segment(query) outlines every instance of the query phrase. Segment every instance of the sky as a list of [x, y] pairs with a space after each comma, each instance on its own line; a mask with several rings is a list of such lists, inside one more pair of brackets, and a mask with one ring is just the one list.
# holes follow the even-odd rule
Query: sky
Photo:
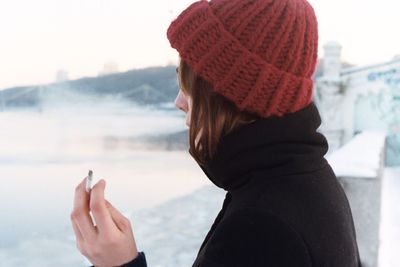
[[[8, 87], [49, 83], [55, 81], [57, 72], [61, 70], [67, 72], [70, 79], [74, 79], [87, 76], [97, 76], [105, 67], [123, 71], [153, 66], [164, 66], [177, 63], [178, 55], [170, 46], [166, 37], [166, 31], [171, 21], [194, 0], [188, 0], [34, 0], [0, 0], [0, 90]], [[314, 7], [319, 23], [319, 56], [323, 57], [323, 45], [330, 41], [339, 42], [342, 46], [342, 59], [347, 62], [358, 65], [373, 64], [387, 61], [400, 54], [400, 36], [396, 28], [400, 25], [400, 0], [308, 0]]]

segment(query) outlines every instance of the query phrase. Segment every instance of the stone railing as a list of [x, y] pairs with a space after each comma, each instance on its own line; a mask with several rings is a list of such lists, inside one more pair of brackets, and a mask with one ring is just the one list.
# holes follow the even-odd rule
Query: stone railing
[[384, 133], [376, 132], [364, 132], [357, 135], [341, 148], [331, 154], [327, 155], [327, 158], [344, 189], [348, 198], [352, 211], [355, 224], [357, 239], [362, 263], [364, 267], [378, 267], [379, 241], [379, 234], [381, 215], [381, 197], [382, 179], [385, 166], [386, 137]]

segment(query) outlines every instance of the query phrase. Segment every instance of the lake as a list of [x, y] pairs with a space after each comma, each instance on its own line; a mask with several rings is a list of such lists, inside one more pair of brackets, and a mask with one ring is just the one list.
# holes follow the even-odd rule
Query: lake
[[[155, 148], [147, 149], [145, 145], [135, 144], [135, 137], [173, 133], [186, 130], [184, 115], [181, 111], [170, 109], [157, 110], [146, 107], [140, 107], [127, 103], [101, 101], [90, 105], [85, 104], [52, 106], [43, 109], [17, 110], [0, 112], [0, 212], [1, 216], [0, 229], [0, 266], [44, 266], [43, 260], [35, 265], [34, 259], [45, 259], [47, 254], [50, 257], [62, 257], [63, 251], [69, 250], [78, 257], [79, 253], [72, 242], [63, 243], [63, 240], [70, 240], [73, 233], [70, 221], [75, 186], [86, 176], [89, 169], [93, 169], [95, 182], [101, 178], [106, 180], [106, 198], [122, 212], [126, 212], [150, 207], [170, 199], [187, 194], [205, 185], [211, 184], [186, 149], [170, 151]], [[56, 249], [55, 241], [59, 241], [59, 249]], [[53, 252], [48, 251], [49, 247], [55, 248]]]

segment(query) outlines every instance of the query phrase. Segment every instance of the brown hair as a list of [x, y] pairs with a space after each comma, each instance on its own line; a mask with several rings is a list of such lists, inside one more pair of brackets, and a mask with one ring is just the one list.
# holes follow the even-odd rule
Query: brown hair
[[181, 59], [178, 72], [177, 68], [179, 85], [184, 94], [191, 98], [192, 103], [191, 118], [189, 130], [189, 152], [200, 165], [204, 165], [207, 158], [212, 158], [217, 151], [217, 147], [221, 138], [236, 129], [245, 124], [250, 123], [259, 118], [258, 115], [239, 110], [233, 103], [221, 95], [214, 91], [211, 84], [193, 72], [187, 63]]

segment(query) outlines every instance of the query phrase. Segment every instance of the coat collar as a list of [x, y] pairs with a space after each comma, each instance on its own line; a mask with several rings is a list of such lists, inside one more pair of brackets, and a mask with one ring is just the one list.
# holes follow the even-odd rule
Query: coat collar
[[218, 146], [217, 151], [214, 157], [206, 162], [205, 166], [200, 166], [204, 172], [213, 183], [229, 192], [237, 189], [247, 183], [250, 177], [257, 177], [263, 179], [267, 179], [272, 177], [305, 173], [315, 171], [324, 167], [327, 163], [324, 157], [328, 150], [328, 144], [326, 138], [321, 134], [316, 131], [321, 124], [321, 119], [317, 108], [313, 102], [311, 104], [300, 110], [298, 112], [287, 114], [281, 117], [272, 117], [259, 119], [254, 122], [241, 127], [222, 138]]

